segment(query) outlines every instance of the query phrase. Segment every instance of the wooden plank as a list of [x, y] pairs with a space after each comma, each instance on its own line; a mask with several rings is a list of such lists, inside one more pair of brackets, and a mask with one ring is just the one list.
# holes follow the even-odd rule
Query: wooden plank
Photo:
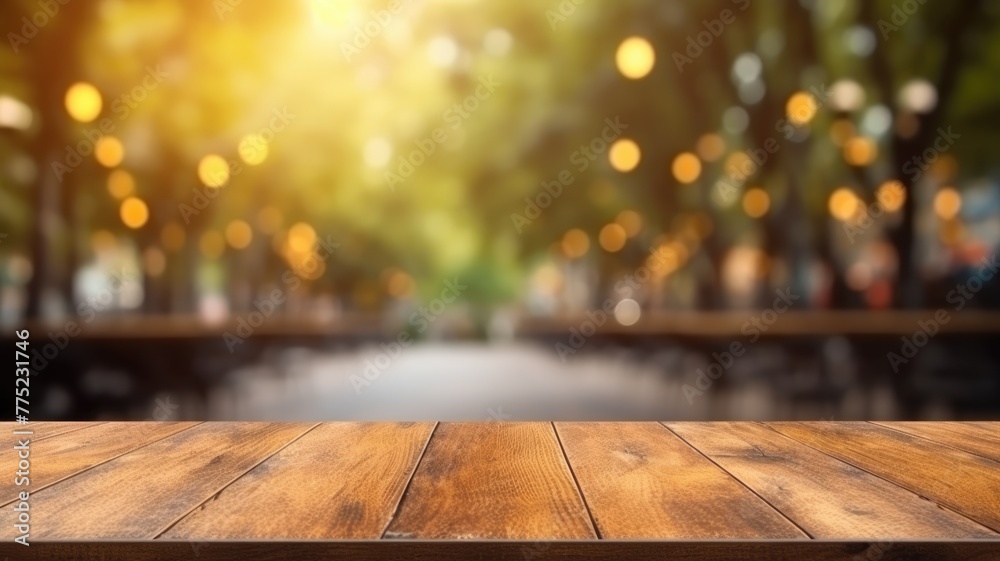
[[781, 433], [900, 485], [920, 495], [965, 515], [996, 531], [1000, 531], [1000, 463], [940, 444], [870, 423], [854, 422], [818, 422], [814, 423], [782, 422], [768, 424]]
[[876, 422], [876, 424], [925, 438], [1000, 462], [1000, 422], [985, 423], [937, 422]]
[[[36, 442], [33, 438], [28, 446], [30, 453], [30, 486], [28, 490], [33, 493], [61, 480], [83, 471], [91, 467], [198, 424], [189, 422], [114, 422], [87, 426], [80, 430], [67, 432]], [[24, 488], [15, 486], [13, 478], [2, 478], [0, 482], [0, 505], [6, 505], [13, 501]], [[0, 455], [0, 473], [14, 474], [19, 458], [15, 453]]]
[[587, 511], [564, 458], [551, 423], [446, 423], [439, 425], [402, 501], [399, 513], [389, 526], [386, 537], [395, 538], [500, 539], [592, 539], [596, 537]]
[[602, 537], [606, 539], [804, 538], [805, 534], [763, 501], [658, 423], [555, 423], [567, 457]]
[[[134, 451], [31, 495], [32, 522], [31, 539], [148, 539], [158, 534], [174, 521], [278, 450], [314, 426], [306, 423], [204, 423]], [[0, 524], [12, 529], [15, 513], [10, 509], [0, 511]]]
[[13, 434], [13, 431], [19, 431], [24, 430], [32, 432], [31, 437], [33, 442], [39, 441], [69, 432], [80, 430], [93, 426], [103, 424], [102, 422], [91, 422], [69, 421], [65, 422], [45, 421], [33, 422], [22, 425], [14, 422], [6, 422], [0, 423], [0, 430], [4, 434]]
[[313, 430], [249, 472], [182, 520], [161, 537], [167, 539], [376, 539], [382, 536], [434, 428], [434, 423], [326, 423]]
[[896, 485], [800, 443], [758, 423], [671, 423], [667, 425], [687, 442], [709, 457], [814, 537], [832, 539], [1000, 538], [1000, 535], [962, 516], [943, 509]]

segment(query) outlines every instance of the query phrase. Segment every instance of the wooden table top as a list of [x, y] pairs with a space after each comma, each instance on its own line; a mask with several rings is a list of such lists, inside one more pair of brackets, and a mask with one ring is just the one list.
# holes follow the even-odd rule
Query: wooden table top
[[[13, 442], [15, 430], [30, 430], [30, 487], [14, 486], [19, 459], [9, 446], [0, 456], [0, 524], [6, 533], [0, 552], [15, 559], [312, 559], [495, 558], [516, 559], [621, 556], [652, 559], [815, 558], [900, 559], [912, 554], [974, 559], [1000, 559], [1000, 422], [992, 422], [444, 423], [52, 422], [23, 425], [0, 423]], [[30, 490], [30, 548], [14, 544], [17, 493]]]

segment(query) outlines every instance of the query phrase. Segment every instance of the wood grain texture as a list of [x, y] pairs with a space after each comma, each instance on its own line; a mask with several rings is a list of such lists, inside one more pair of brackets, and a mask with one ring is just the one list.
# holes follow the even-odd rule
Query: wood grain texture
[[996, 531], [1000, 531], [1000, 463], [940, 444], [870, 423], [853, 422], [767, 423], [781, 433], [893, 482], [935, 502], [952, 509]]
[[11, 434], [15, 431], [27, 430], [32, 432], [32, 441], [35, 442], [65, 433], [83, 429], [93, 426], [103, 424], [102, 422], [61, 421], [59, 422], [33, 422], [23, 425], [13, 422], [6, 422], [0, 423], [0, 430], [4, 434]]
[[[501, 558], [522, 560], [555, 558], [726, 559], [737, 557], [779, 559], [999, 559], [1000, 541], [1000, 462], [984, 457], [994, 453], [995, 423], [819, 423], [512, 423], [406, 424], [376, 423], [109, 423], [81, 426], [36, 424], [36, 434], [56, 435], [32, 441], [31, 549], [13, 543], [14, 510], [0, 509], [0, 555], [16, 559], [271, 559], [290, 558], [433, 559]], [[0, 469], [13, 469], [10, 455], [0, 455]], [[799, 525], [818, 539], [808, 540]], [[870, 544], [893, 546], [872, 551]]]
[[161, 539], [376, 539], [381, 536], [393, 513], [434, 428], [434, 423], [324, 423], [249, 472], [182, 520], [163, 535]]
[[400, 510], [385, 535], [392, 538], [503, 539], [592, 539], [596, 537], [587, 511], [567, 465], [551, 423], [443, 423], [438, 426], [400, 506]]
[[[64, 432], [37, 442], [33, 438], [29, 444], [31, 462], [29, 491], [36, 492], [58, 481], [128, 452], [186, 429], [197, 424], [192, 422], [146, 422], [124, 423], [115, 422], [88, 426], [79, 430]], [[23, 488], [15, 486], [13, 478], [2, 478], [0, 482], [0, 506], [12, 502]], [[0, 455], [0, 473], [13, 474], [16, 470], [18, 458], [13, 452]]]
[[1000, 462], [1000, 422], [986, 423], [934, 422], [877, 422], [873, 424], [884, 426], [941, 443], [987, 458]]
[[602, 537], [614, 539], [657, 538], [712, 539], [723, 538], [807, 538], [805, 534], [754, 494], [658, 423], [556, 423], [557, 430], [572, 468]]
[[898, 486], [780, 434], [765, 426], [754, 423], [667, 423], [668, 427], [727, 471], [816, 538], [842, 539], [855, 538], [877, 539], [888, 536], [898, 539], [940, 538], [1000, 538], [998, 534], [962, 516], [941, 508]]
[[[31, 533], [33, 539], [108, 539], [115, 538], [148, 539], [154, 537], [170, 524], [273, 453], [304, 433], [314, 425], [303, 423], [204, 423], [124, 455], [31, 495], [32, 522]], [[7, 534], [12, 533], [13, 513], [12, 509], [2, 509], [0, 520]]]

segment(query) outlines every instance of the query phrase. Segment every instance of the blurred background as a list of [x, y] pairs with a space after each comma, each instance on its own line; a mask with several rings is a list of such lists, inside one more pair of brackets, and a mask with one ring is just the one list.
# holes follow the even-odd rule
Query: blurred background
[[0, 9], [0, 201], [0, 340], [13, 348], [18, 330], [30, 330], [32, 419], [581, 419], [995, 419], [1000, 411], [998, 249], [1000, 242], [1000, 1], [895, 0], [681, 1], [296, 0], [278, 3], [247, 0], [8, 0]]

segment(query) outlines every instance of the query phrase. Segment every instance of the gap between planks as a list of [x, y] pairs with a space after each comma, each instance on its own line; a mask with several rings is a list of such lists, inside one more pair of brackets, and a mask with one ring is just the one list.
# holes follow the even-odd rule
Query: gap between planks
[[317, 422], [306, 430], [257, 462], [212, 493], [211, 493], [204, 499], [185, 512], [178, 516], [163, 528], [154, 533], [152, 540], [156, 540], [187, 516], [202, 506], [207, 503], [249, 472], [252, 471], [278, 453], [297, 441], [316, 428], [320, 426], [323, 422]]
[[914, 432], [909, 432], [893, 426], [876, 421], [865, 421], [868, 423], [878, 427], [891, 430], [905, 435], [911, 437], [919, 438], [930, 442], [950, 448], [957, 451], [967, 453], [989, 461], [1000, 464], [996, 458], [986, 456], [976, 451], [967, 448], [961, 447], [953, 443], [935, 439], [923, 434], [918, 434]]
[[755, 490], [749, 486], [710, 457], [665, 424], [665, 422], [661, 421], [656, 423], [658, 424], [685, 444], [694, 450], [708, 461], [720, 469], [724, 473], [733, 479], [785, 519], [787, 520], [811, 540], [817, 539], [816, 537], [772, 504]]
[[413, 480], [421, 464], [438, 427], [442, 424], [438, 421], [434, 425], [408, 478], [393, 510], [387, 520], [379, 536], [380, 541], [386, 539], [386, 534], [392, 522], [399, 513], [403, 503], [407, 495]]
[[564, 460], [569, 471], [586, 510], [594, 532], [598, 540], [604, 539], [596, 522], [589, 504], [566, 452], [560, 436], [554, 422], [550, 422], [551, 427], [555, 436]]
[[[68, 480], [91, 470], [104, 464], [168, 438], [170, 438], [204, 423], [205, 421], [193, 422], [190, 426], [184, 427], [177, 431], [152, 440], [86, 467], [65, 476], [57, 480], [31, 490], [32, 493], [36, 493]], [[43, 439], [64, 435], [84, 429], [106, 424], [105, 422], [100, 422], [95, 425], [91, 425], [45, 437]], [[16, 498], [0, 505], [1, 509], [19, 500]]]
[[[839, 458], [828, 452], [822, 449], [785, 434], [773, 427], [768, 422], [761, 422], [757, 421], [756, 423], [769, 429], [782, 436], [802, 445], [813, 449], [835, 460], [852, 466], [887, 482], [905, 491], [916, 495], [922, 499], [931, 502], [940, 509], [951, 512], [970, 521], [997, 533], [998, 530], [991, 527], [978, 520], [955, 509], [942, 504], [938, 501], [930, 498], [923, 494], [907, 487], [900, 483], [881, 475], [853, 462]], [[882, 428], [890, 428], [870, 422], [869, 423]], [[895, 431], [912, 436], [901, 431]]]

